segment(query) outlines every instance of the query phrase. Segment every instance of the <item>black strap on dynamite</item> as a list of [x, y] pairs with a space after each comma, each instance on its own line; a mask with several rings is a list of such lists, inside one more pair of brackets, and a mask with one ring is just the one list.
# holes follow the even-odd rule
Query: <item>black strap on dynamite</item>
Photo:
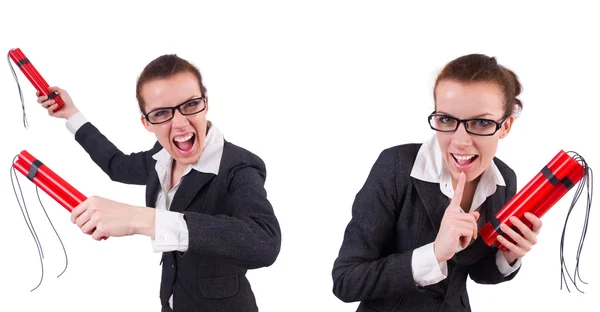
[[541, 171], [541, 172], [549, 181], [552, 185], [557, 185], [555, 184], [562, 183], [569, 191], [574, 185], [574, 183], [566, 176], [561, 180], [558, 179], [550, 170], [547, 166], [544, 166]]
[[501, 228], [501, 224], [499, 220], [497, 219], [495, 215], [492, 215], [490, 219], [490, 222], [496, 232], [500, 235], [504, 235], [504, 233]]
[[17, 62], [17, 66], [20, 67], [25, 64], [29, 63], [29, 62], [28, 58], [25, 58]]
[[27, 178], [32, 182], [37, 173], [41, 165], [43, 165], [43, 163], [41, 161], [37, 160], [35, 160], [31, 165], [30, 169], [28, 173]]

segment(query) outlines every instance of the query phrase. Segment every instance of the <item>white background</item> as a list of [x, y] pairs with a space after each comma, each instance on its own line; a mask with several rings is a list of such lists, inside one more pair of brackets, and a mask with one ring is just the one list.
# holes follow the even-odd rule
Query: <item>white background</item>
[[[224, 132], [226, 139], [258, 154], [267, 163], [267, 191], [283, 229], [282, 249], [275, 265], [248, 273], [261, 311], [354, 311], [357, 303], [344, 304], [332, 294], [331, 272], [355, 198], [380, 150], [398, 144], [424, 141], [432, 135], [425, 118], [433, 110], [432, 89], [437, 72], [449, 61], [467, 53], [491, 54], [521, 77], [524, 109], [511, 134], [500, 143], [497, 155], [516, 171], [521, 188], [561, 149], [579, 151], [600, 174], [600, 158], [597, 154], [600, 56], [598, 10], [583, 2], [471, 2], [399, 4], [395, 1], [334, 2], [328, 1], [239, 1], [141, 2], [134, 4], [127, 1], [13, 1], [2, 4], [0, 11], [0, 51], [19, 47], [49, 83], [67, 89], [81, 112], [126, 153], [149, 149], [156, 139], [141, 126], [135, 95], [135, 80], [145, 65], [160, 54], [175, 53], [197, 65], [204, 75], [210, 99], [209, 118]], [[36, 198], [34, 185], [19, 174], [31, 216], [45, 251], [45, 277], [42, 286], [31, 293], [41, 274], [37, 250], [15, 199], [8, 172], [14, 156], [25, 148], [84, 194], [103, 196], [131, 204], [144, 205], [144, 187], [112, 183], [68, 133], [63, 120], [51, 118], [36, 104], [35, 89], [15, 66], [25, 98], [30, 129], [22, 127], [20, 96], [6, 60], [0, 67], [2, 108], [0, 164], [6, 169], [0, 180], [1, 208], [0, 227], [0, 310], [5, 311], [159, 311], [160, 255], [152, 253], [149, 238], [138, 236], [96, 242], [70, 223], [68, 212], [40, 191], [43, 203], [67, 247], [69, 266], [63, 277], [55, 278], [65, 265], [62, 250]], [[523, 260], [523, 268], [513, 281], [492, 287], [468, 283], [473, 311], [516, 311], [562, 309], [591, 312], [600, 292], [600, 274], [594, 249], [599, 243], [599, 211], [593, 211], [580, 267], [585, 294], [560, 289], [559, 241], [564, 221], [574, 190], [543, 216], [544, 226], [535, 249]], [[566, 255], [572, 273], [583, 220], [585, 199], [581, 197], [568, 232]]]

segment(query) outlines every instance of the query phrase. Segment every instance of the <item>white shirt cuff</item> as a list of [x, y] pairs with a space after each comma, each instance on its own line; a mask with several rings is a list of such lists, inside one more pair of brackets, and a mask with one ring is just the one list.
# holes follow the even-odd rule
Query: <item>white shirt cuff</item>
[[448, 273], [447, 266], [447, 262], [438, 263], [434, 250], [432, 241], [432, 243], [417, 248], [413, 251], [412, 260], [412, 265], [413, 277], [418, 286], [425, 286], [435, 284], [446, 278]]
[[69, 131], [74, 135], [80, 127], [84, 125], [87, 121], [87, 120], [83, 115], [81, 112], [77, 112], [69, 118], [66, 122], [66, 126]]
[[512, 266], [511, 267], [504, 256], [503, 252], [499, 250], [496, 255], [496, 264], [500, 273], [505, 277], [511, 274], [517, 270], [521, 265], [521, 258], [517, 259], [516, 263]]
[[155, 238], [152, 242], [153, 252], [159, 252], [178, 251], [183, 252], [187, 251], [189, 242], [187, 224], [184, 219], [184, 215], [181, 213], [159, 209], [156, 209], [155, 222]]

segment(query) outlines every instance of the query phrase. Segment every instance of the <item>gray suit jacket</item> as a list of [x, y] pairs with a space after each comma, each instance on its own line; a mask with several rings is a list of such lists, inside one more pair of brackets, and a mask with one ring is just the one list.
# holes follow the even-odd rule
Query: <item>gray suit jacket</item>
[[[449, 199], [441, 193], [439, 184], [426, 182], [410, 177], [412, 167], [421, 144], [406, 144], [384, 150], [377, 159], [364, 185], [357, 194], [352, 209], [352, 218], [347, 226], [342, 245], [332, 271], [334, 294], [344, 302], [361, 301], [357, 311], [376, 311], [380, 312], [403, 311], [471, 311], [466, 286], [466, 280], [468, 276], [477, 283], [494, 284], [512, 279], [519, 270], [506, 277], [499, 272], [495, 260], [497, 247], [487, 247], [480, 237], [471, 245], [448, 261], [448, 277], [437, 284], [424, 287], [417, 287], [413, 277], [411, 263], [414, 249], [435, 241], [445, 209], [449, 203]], [[486, 209], [488, 218], [500, 210], [503, 206], [516, 192], [516, 174], [498, 158], [493, 159], [505, 180], [506, 186], [498, 186], [497, 191], [484, 202], [482, 209]]]
[[[172, 293], [174, 311], [258, 311], [254, 295], [246, 275], [247, 270], [270, 266], [276, 259], [280, 251], [281, 234], [279, 225], [264, 188], [266, 173], [265, 165], [259, 157], [229, 142], [225, 142], [218, 176], [193, 170], [184, 177], [169, 210], [183, 213], [189, 230], [189, 247], [185, 253], [169, 252], [163, 253], [160, 297], [164, 312], [169, 310], [168, 299]], [[125, 155], [89, 122], [76, 131], [75, 138], [100, 168], [114, 181], [131, 184], [146, 185], [146, 205], [153, 208], [161, 186], [155, 168], [156, 161], [151, 157], [162, 148], [158, 142], [148, 151]]]

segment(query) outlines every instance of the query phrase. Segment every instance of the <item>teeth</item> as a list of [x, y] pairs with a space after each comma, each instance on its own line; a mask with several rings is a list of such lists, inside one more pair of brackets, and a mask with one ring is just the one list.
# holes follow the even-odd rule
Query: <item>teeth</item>
[[184, 142], [192, 138], [193, 134], [191, 133], [188, 134], [183, 136], [178, 136], [174, 137], [174, 140], [178, 142]]
[[457, 160], [462, 161], [466, 161], [471, 159], [476, 156], [474, 155], [461, 156], [457, 155], [453, 154], [453, 155]]

